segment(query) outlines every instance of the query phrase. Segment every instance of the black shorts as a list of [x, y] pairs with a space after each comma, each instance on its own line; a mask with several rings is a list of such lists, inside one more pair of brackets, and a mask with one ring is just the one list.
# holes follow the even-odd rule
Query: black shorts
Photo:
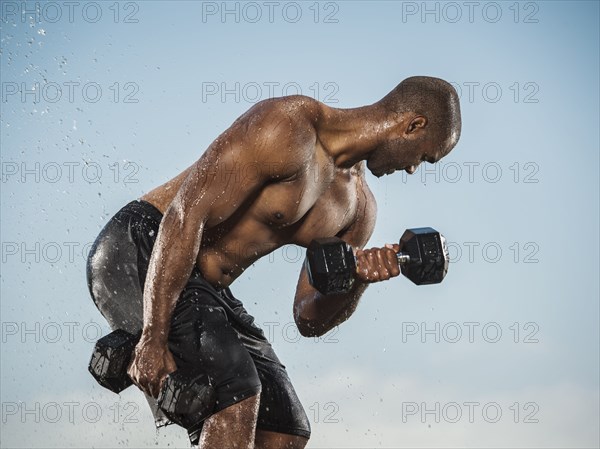
[[[217, 402], [214, 413], [261, 392], [257, 428], [264, 430], [306, 437], [310, 437], [310, 424], [283, 365], [279, 360], [263, 332], [228, 288], [216, 289], [204, 279], [195, 266], [193, 271], [177, 302], [172, 318], [168, 342], [178, 368], [191, 369], [208, 374], [217, 392]], [[91, 249], [87, 264], [87, 278], [91, 295], [97, 307], [113, 329], [122, 329], [134, 333], [142, 329], [143, 289], [152, 250], [162, 218], [161, 212], [148, 202], [138, 200], [127, 204], [106, 224]], [[171, 423], [158, 407], [155, 399], [147, 395], [157, 428]], [[197, 444], [202, 430], [201, 423], [197, 428], [187, 429], [192, 444]]]

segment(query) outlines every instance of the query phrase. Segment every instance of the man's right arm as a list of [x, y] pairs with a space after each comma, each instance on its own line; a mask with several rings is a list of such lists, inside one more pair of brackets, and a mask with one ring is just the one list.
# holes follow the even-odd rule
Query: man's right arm
[[[283, 167], [277, 147], [281, 137], [277, 127], [267, 130], [263, 126], [261, 134], [252, 135], [248, 130], [227, 132], [214, 142], [195, 164], [166, 211], [161, 223], [149, 264], [144, 293], [142, 338], [136, 347], [133, 361], [128, 372], [134, 383], [151, 396], [157, 397], [163, 378], [176, 369], [174, 360], [168, 349], [168, 338], [172, 314], [180, 294], [188, 280], [197, 258], [205, 226], [214, 226], [226, 220], [252, 195], [278, 174], [276, 166]], [[249, 165], [251, 176], [244, 175]], [[261, 171], [260, 166], [270, 169]], [[276, 123], [282, 122], [280, 116]]]
[[261, 186], [263, 181], [259, 176], [242, 178], [236, 175], [245, 162], [242, 152], [231, 147], [213, 144], [195, 164], [164, 214], [150, 260], [144, 289], [143, 310], [143, 327], [141, 339], [136, 347], [133, 361], [128, 372], [134, 383], [151, 396], [157, 397], [162, 380], [168, 374], [176, 369], [174, 360], [168, 349], [168, 338], [172, 314], [179, 296], [189, 278], [197, 258], [204, 228], [209, 221], [213, 224], [226, 220], [244, 200]]
[[[204, 228], [208, 220], [215, 216], [215, 208], [220, 215], [220, 221], [227, 219], [235, 209], [234, 204], [240, 204], [259, 184], [252, 185], [240, 179], [241, 183], [231, 182], [228, 178], [235, 179], [237, 161], [231, 154], [227, 155], [223, 149], [212, 147], [196, 163], [166, 211], [161, 223], [149, 264], [144, 293], [143, 335], [161, 345], [166, 345], [170, 326], [170, 319], [177, 300], [189, 277], [197, 258]], [[245, 188], [240, 190], [237, 186]]]

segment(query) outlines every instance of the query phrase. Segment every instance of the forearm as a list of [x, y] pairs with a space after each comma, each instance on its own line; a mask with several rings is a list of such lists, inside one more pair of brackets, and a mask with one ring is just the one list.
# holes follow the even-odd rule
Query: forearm
[[178, 299], [189, 278], [194, 265], [201, 237], [203, 226], [198, 230], [197, 222], [192, 230], [185, 228], [192, 223], [185, 223], [180, 214], [169, 208], [163, 218], [149, 264], [144, 290], [143, 309], [143, 333], [145, 337], [166, 344], [170, 328], [172, 314]]
[[369, 284], [361, 282], [355, 282], [352, 288], [349, 292], [342, 294], [336, 294], [324, 295], [318, 292], [306, 295], [298, 301], [294, 315], [295, 315], [296, 323], [302, 335], [307, 336], [319, 336], [324, 334], [336, 326], [347, 320], [354, 312], [362, 295]]

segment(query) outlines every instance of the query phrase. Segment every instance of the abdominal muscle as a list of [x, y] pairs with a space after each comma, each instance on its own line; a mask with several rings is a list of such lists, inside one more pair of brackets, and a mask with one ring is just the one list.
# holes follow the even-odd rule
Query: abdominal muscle
[[277, 249], [283, 244], [277, 236], [270, 232], [269, 227], [260, 222], [242, 224], [240, 223], [225, 234], [221, 234], [218, 230], [205, 230], [203, 241], [196, 260], [196, 265], [206, 280], [214, 286], [223, 288], [228, 286], [257, 260]]

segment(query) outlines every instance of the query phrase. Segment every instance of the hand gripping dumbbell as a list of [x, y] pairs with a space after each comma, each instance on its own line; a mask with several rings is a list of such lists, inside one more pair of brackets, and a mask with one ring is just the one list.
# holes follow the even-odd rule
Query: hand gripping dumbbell
[[[444, 278], [448, 270], [449, 256], [444, 237], [440, 233], [429, 227], [421, 228], [407, 229], [402, 236], [399, 243], [400, 251], [397, 255], [402, 274], [417, 285], [440, 283]], [[308, 247], [305, 263], [310, 283], [316, 289], [323, 294], [347, 293], [353, 286], [357, 269], [355, 257], [352, 248], [344, 241], [336, 237], [313, 240]]]
[[[216, 393], [205, 373], [198, 375], [178, 370], [166, 376], [159, 394], [158, 405], [169, 419], [187, 429], [197, 425], [212, 413], [216, 400]], [[134, 335], [126, 331], [118, 329], [98, 340], [95, 346], [89, 365], [89, 371], [99, 384], [115, 393], [119, 393], [133, 383], [127, 372], [135, 348], [141, 336], [141, 332]]]

